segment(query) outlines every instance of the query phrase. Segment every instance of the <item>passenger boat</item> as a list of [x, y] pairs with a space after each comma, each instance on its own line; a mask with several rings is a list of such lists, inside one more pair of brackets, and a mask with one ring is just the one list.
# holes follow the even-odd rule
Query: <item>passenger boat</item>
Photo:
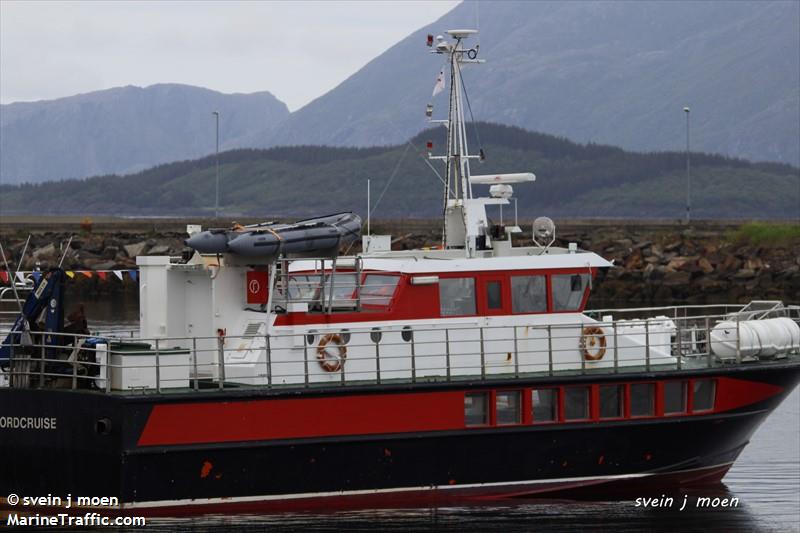
[[[591, 290], [612, 263], [575, 245], [555, 246], [555, 228], [549, 219], [536, 219], [532, 242], [517, 247], [511, 239], [521, 228], [491, 222], [486, 207], [508, 205], [515, 185], [535, 181], [532, 173], [472, 175], [470, 165], [484, 155], [468, 153], [461, 67], [482, 62], [467, 41], [474, 31], [454, 30], [427, 43], [445, 60], [450, 80], [445, 154], [429, 156], [444, 164], [442, 247], [392, 252], [388, 236], [365, 235], [363, 252], [351, 256], [338, 251], [360, 233], [360, 218], [350, 213], [291, 224], [272, 224], [201, 231], [194, 227], [187, 243], [196, 248], [189, 258], [140, 257], [140, 339], [66, 333], [61, 300], [62, 271], [54, 268], [39, 279], [0, 348], [3, 383], [0, 398], [0, 494], [115, 497], [120, 511], [173, 514], [263, 509], [428, 504], [567, 494], [578, 489], [663, 488], [719, 482], [762, 422], [795, 387], [800, 377], [800, 307], [776, 302], [752, 302], [746, 305], [584, 311]], [[473, 196], [473, 188], [489, 185], [489, 197]]]

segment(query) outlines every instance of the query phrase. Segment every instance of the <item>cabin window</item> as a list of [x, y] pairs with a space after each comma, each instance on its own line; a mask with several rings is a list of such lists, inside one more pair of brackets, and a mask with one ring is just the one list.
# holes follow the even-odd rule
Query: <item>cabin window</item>
[[534, 389], [532, 392], [532, 400], [533, 422], [538, 423], [554, 422], [558, 420], [558, 389]]
[[615, 418], [621, 418], [623, 415], [624, 385], [601, 385], [599, 388], [600, 414], [600, 418], [604, 419]]
[[589, 418], [589, 387], [566, 387], [564, 390], [564, 416], [565, 420], [583, 420]]
[[574, 311], [579, 310], [588, 284], [589, 278], [589, 274], [573, 274], [571, 275], [555, 275], [551, 276], [551, 281], [553, 305], [553, 311]]
[[687, 385], [686, 381], [670, 381], [664, 383], [664, 414], [677, 414], [686, 412], [687, 401]]
[[320, 286], [320, 275], [294, 275], [289, 277], [289, 296], [293, 301], [302, 302], [314, 302], [318, 297]]
[[474, 278], [440, 278], [439, 283], [440, 311], [442, 316], [449, 316], [472, 315], [476, 314], [475, 295], [475, 282]]
[[515, 313], [524, 313], [543, 312], [547, 311], [547, 307], [546, 284], [544, 276], [511, 276], [512, 302], [512, 311]]
[[635, 417], [654, 416], [655, 412], [654, 406], [655, 390], [655, 385], [652, 383], [637, 383], [630, 386], [630, 416]]
[[[355, 303], [355, 291], [357, 278], [355, 273], [343, 272], [337, 272], [333, 278], [333, 304], [346, 305]], [[330, 283], [330, 275], [326, 275], [326, 283]], [[326, 290], [330, 289], [330, 285], [326, 285]]]
[[500, 281], [490, 281], [486, 283], [487, 308], [491, 310], [502, 309], [502, 286]]
[[713, 410], [715, 398], [715, 381], [710, 379], [704, 379], [700, 380], [694, 380], [693, 385], [693, 395], [692, 410], [693, 412]]
[[400, 279], [399, 276], [376, 274], [367, 274], [361, 289], [360, 297], [362, 304], [376, 306], [389, 306]]
[[521, 423], [521, 395], [520, 391], [502, 391], [496, 393], [496, 421], [497, 425], [512, 425]]
[[487, 408], [488, 402], [488, 394], [484, 393], [467, 393], [465, 396], [465, 426], [481, 426], [488, 425], [488, 412]]

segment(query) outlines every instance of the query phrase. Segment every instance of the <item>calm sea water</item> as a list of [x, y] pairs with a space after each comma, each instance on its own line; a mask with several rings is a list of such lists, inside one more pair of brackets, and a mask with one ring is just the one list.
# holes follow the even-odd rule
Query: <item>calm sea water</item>
[[[675, 498], [673, 507], [647, 508], [635, 506], [636, 494], [626, 495], [623, 499], [608, 501], [599, 488], [596, 500], [527, 500], [506, 504], [474, 505], [455, 507], [344, 511], [331, 510], [323, 513], [281, 513], [262, 515], [212, 515], [188, 518], [148, 519], [147, 530], [164, 532], [185, 531], [212, 533], [232, 531], [457, 531], [679, 531], [725, 532], [742, 531], [800, 531], [800, 389], [794, 391], [758, 430], [720, 486], [700, 491], [685, 491], [669, 494]], [[138, 311], [135, 302], [111, 304], [103, 301], [90, 304], [88, 311], [91, 329], [113, 329], [119, 331], [137, 328]], [[700, 496], [738, 498], [740, 504], [736, 508], [699, 509], [691, 504]], [[107, 322], [95, 317], [119, 316], [121, 312], [123, 321]], [[679, 511], [684, 493], [689, 495], [689, 504], [683, 511]]]

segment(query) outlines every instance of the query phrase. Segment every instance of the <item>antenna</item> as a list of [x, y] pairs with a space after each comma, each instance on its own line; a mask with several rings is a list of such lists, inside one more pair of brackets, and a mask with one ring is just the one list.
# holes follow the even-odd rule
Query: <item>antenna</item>
[[368, 177], [367, 182], [367, 234], [369, 237], [370, 233], [370, 211], [371, 207], [370, 196], [370, 181], [371, 181]]
[[541, 248], [543, 253], [552, 245], [555, 240], [555, 224], [549, 217], [538, 217], [533, 221], [532, 238], [535, 244]]

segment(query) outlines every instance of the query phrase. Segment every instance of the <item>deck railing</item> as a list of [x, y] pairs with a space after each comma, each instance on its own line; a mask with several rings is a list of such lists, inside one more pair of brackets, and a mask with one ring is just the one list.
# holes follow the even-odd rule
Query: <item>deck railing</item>
[[[510, 378], [711, 368], [731, 364], [754, 364], [765, 358], [747, 354], [752, 351], [740, 345], [740, 335], [735, 336], [735, 355], [722, 357], [711, 349], [711, 330], [720, 321], [733, 322], [738, 330], [740, 322], [758, 311], [760, 318], [789, 317], [800, 324], [800, 306], [773, 306], [769, 310], [726, 306], [720, 314], [698, 314], [708, 307], [695, 306], [683, 316], [669, 316], [666, 311], [680, 308], [650, 308], [653, 318], [625, 320], [617, 317], [632, 310], [603, 310], [604, 316], [614, 314], [614, 320], [557, 324], [499, 325], [463, 324], [451, 326], [398, 325], [364, 328], [321, 327], [298, 334], [283, 333], [243, 336], [137, 339], [123, 337], [99, 339], [80, 335], [47, 333], [60, 347], [49, 345], [41, 332], [24, 335], [13, 344], [8, 370], [3, 374], [12, 388], [34, 388], [91, 389], [108, 392], [177, 392], [203, 389], [252, 388], [301, 388], [321, 386], [489, 380]], [[800, 351], [796, 347], [770, 357], [799, 357]], [[586, 326], [599, 327], [603, 335], [587, 333]], [[346, 350], [346, 355], [338, 349], [339, 342]]]

